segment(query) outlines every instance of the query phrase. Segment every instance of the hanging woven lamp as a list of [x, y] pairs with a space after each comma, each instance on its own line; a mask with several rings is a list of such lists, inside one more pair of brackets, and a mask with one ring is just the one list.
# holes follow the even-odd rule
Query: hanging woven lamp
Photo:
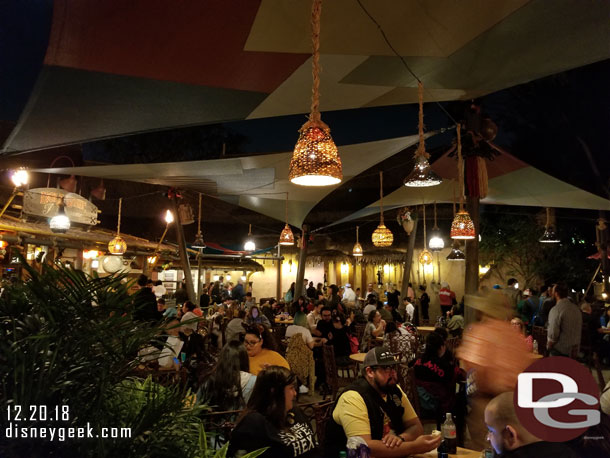
[[441, 232], [437, 225], [437, 221], [436, 200], [434, 203], [434, 225], [431, 237], [429, 241], [429, 247], [432, 252], [436, 252], [441, 251], [444, 247], [444, 240], [442, 236]]
[[427, 250], [426, 242], [427, 238], [426, 231], [426, 222], [425, 203], [423, 206], [423, 217], [424, 239], [424, 248], [419, 257], [419, 263], [423, 265], [430, 265], [433, 261], [433, 257], [431, 252]]
[[431, 169], [429, 162], [430, 154], [426, 152], [425, 147], [424, 131], [423, 112], [423, 85], [420, 80], [418, 83], [419, 117], [418, 127], [419, 139], [419, 144], [414, 156], [415, 162], [413, 170], [404, 180], [404, 185], [410, 187], [427, 187], [439, 185], [443, 180]]
[[392, 245], [393, 241], [393, 235], [391, 231], [385, 226], [383, 216], [383, 172], [380, 172], [380, 223], [373, 233], [372, 236], [372, 241], [375, 247], [388, 247]]
[[557, 235], [551, 223], [551, 208], [546, 208], [546, 219], [545, 230], [542, 236], [539, 240], [539, 242], [544, 243], [560, 243], [561, 241]]
[[285, 217], [285, 226], [280, 235], [279, 241], [279, 245], [288, 246], [294, 245], [294, 236], [292, 231], [288, 223], [288, 193], [286, 193]]
[[454, 241], [452, 246], [452, 250], [446, 258], [449, 261], [465, 261], [466, 257], [464, 252], [459, 248], [459, 242], [455, 241]]
[[313, 80], [311, 109], [309, 119], [299, 130], [300, 134], [291, 159], [289, 169], [289, 178], [292, 183], [305, 186], [327, 186], [336, 184], [341, 182], [343, 177], [341, 160], [336, 146], [331, 136], [329, 127], [322, 122], [319, 110], [319, 90], [320, 80], [319, 75], [320, 71], [319, 58], [320, 36], [320, 20], [322, 0], [313, 0], [312, 11], [312, 72]]
[[194, 241], [191, 245], [192, 248], [202, 250], [206, 248], [206, 246], [202, 235], [201, 228], [202, 203], [202, 195], [203, 194], [199, 193], [198, 219], [198, 228], [196, 236]]
[[474, 239], [476, 235], [474, 224], [468, 212], [464, 208], [464, 167], [462, 155], [461, 138], [461, 127], [459, 122], [456, 127], [457, 133], [458, 174], [458, 178], [460, 187], [460, 205], [459, 210], [455, 215], [452, 223], [450, 235], [452, 239]]
[[120, 198], [119, 201], [118, 217], [117, 226], [117, 232], [115, 237], [109, 242], [108, 247], [109, 252], [113, 255], [121, 255], [125, 253], [127, 247], [126, 243], [120, 236], [121, 213], [122, 207], [122, 198]]
[[359, 242], [359, 228], [360, 227], [356, 226], [356, 242], [353, 248], [353, 252], [352, 253], [354, 257], [362, 257], [363, 255], [363, 249], [360, 243]]

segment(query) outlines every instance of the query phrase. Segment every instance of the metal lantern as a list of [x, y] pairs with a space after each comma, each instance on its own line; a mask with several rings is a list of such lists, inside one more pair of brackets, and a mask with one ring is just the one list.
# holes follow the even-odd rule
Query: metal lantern
[[286, 222], [286, 224], [280, 235], [279, 242], [280, 245], [286, 246], [290, 246], [294, 245], [294, 236], [292, 231], [289, 225]]
[[58, 210], [55, 216], [50, 219], [49, 225], [52, 232], [57, 233], [64, 233], [69, 230], [71, 225], [70, 220], [65, 213], [64, 206], [64, 202], [63, 198], [58, 206]]
[[454, 242], [452, 249], [452, 250], [446, 258], [449, 261], [465, 261], [465, 254], [459, 247], [458, 243]]
[[452, 239], [474, 239], [476, 235], [475, 231], [474, 224], [469, 214], [466, 210], [459, 210], [456, 214], [452, 223], [450, 235]]
[[127, 247], [126, 243], [120, 236], [121, 213], [122, 207], [122, 198], [120, 198], [119, 201], [118, 217], [117, 224], [117, 233], [115, 237], [109, 242], [108, 247], [109, 252], [113, 255], [121, 255], [125, 253]]
[[198, 227], [196, 236], [195, 240], [191, 246], [193, 248], [202, 250], [206, 248], [205, 242], [204, 242], [201, 230], [201, 224], [202, 202], [202, 195], [203, 194], [199, 193], [198, 222]]
[[126, 242], [118, 235], [110, 241], [108, 245], [108, 251], [113, 255], [121, 255], [125, 253], [127, 247]]
[[251, 225], [250, 223], [249, 228], [248, 237], [244, 245], [244, 251], [249, 252], [255, 251], [256, 247], [255, 243], [251, 237]]
[[539, 240], [539, 242], [544, 243], [560, 243], [561, 241], [557, 235], [551, 223], [551, 209], [546, 207], [546, 219], [545, 230], [542, 236]]

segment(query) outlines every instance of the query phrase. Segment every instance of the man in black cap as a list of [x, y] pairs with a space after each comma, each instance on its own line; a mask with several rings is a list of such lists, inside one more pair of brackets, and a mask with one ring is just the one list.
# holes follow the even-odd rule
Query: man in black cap
[[344, 450], [348, 438], [358, 436], [365, 440], [373, 457], [402, 457], [413, 454], [425, 453], [438, 447], [441, 440], [440, 435], [423, 435], [423, 428], [420, 421], [405, 394], [397, 384], [397, 360], [387, 347], [376, 347], [368, 352], [364, 359], [362, 377], [346, 388], [339, 398], [333, 410], [332, 418], [327, 423], [325, 451], [325, 457], [338, 457], [340, 451]]

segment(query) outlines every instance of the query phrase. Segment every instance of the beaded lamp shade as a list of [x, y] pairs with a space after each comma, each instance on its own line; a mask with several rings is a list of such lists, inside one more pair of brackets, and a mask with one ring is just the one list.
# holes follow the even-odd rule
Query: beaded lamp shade
[[451, 226], [450, 237], [453, 239], [474, 239], [476, 235], [474, 224], [468, 212], [464, 208], [463, 202], [464, 190], [464, 176], [461, 140], [461, 125], [458, 123], [456, 127], [457, 137], [458, 172], [458, 177], [460, 185], [460, 203], [459, 210], [455, 215]]
[[290, 246], [294, 245], [294, 236], [292, 231], [289, 225], [287, 224], [286, 224], [280, 235], [279, 241], [279, 245]]
[[393, 235], [391, 231], [387, 228], [382, 221], [375, 230], [372, 235], [372, 240], [373, 244], [377, 247], [388, 247], [392, 245], [393, 241]]
[[120, 236], [121, 213], [122, 207], [122, 198], [120, 198], [119, 201], [118, 217], [117, 224], [117, 233], [115, 237], [109, 242], [108, 247], [109, 252], [113, 255], [121, 255], [125, 253], [127, 246], [124, 240]]
[[423, 265], [430, 265], [433, 261], [433, 256], [431, 252], [426, 249], [424, 249], [421, 253], [419, 257], [419, 263]]
[[331, 136], [329, 127], [321, 121], [319, 106], [320, 67], [319, 63], [320, 33], [320, 21], [322, 0], [313, 0], [311, 25], [312, 29], [312, 98], [309, 119], [300, 129], [300, 135], [295, 147], [289, 166], [289, 180], [294, 184], [306, 186], [325, 186], [337, 184], [342, 181], [342, 166], [337, 148]]
[[475, 231], [474, 224], [468, 212], [463, 210], [457, 212], [452, 223], [451, 230], [450, 234], [452, 239], [475, 239]]
[[418, 128], [419, 140], [419, 144], [415, 154], [415, 164], [413, 170], [404, 180], [404, 185], [408, 187], [427, 187], [439, 185], [443, 180], [432, 170], [428, 160], [431, 155], [425, 151], [425, 146], [423, 112], [423, 85], [421, 81], [418, 82], [419, 116]]
[[121, 255], [125, 253], [127, 247], [126, 242], [118, 235], [110, 241], [108, 245], [108, 249], [111, 254], [114, 255]]

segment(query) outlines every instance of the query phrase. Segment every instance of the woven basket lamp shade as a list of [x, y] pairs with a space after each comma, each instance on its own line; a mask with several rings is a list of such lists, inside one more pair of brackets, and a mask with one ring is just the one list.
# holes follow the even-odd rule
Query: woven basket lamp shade
[[356, 242], [353, 248], [353, 252], [352, 253], [354, 257], [362, 257], [363, 255], [363, 249], [360, 243], [359, 242], [359, 228], [357, 225], [356, 230]]
[[288, 193], [286, 193], [285, 216], [285, 226], [282, 231], [279, 238], [279, 245], [288, 246], [292, 246], [295, 242], [293, 233], [288, 223]]
[[279, 242], [280, 245], [286, 246], [290, 246], [294, 245], [294, 236], [292, 231], [289, 225], [287, 224], [286, 224], [280, 235]]
[[320, 67], [319, 63], [320, 33], [320, 21], [322, 0], [313, 0], [311, 21], [312, 33], [312, 98], [309, 119], [300, 129], [300, 134], [291, 159], [289, 169], [289, 180], [295, 184], [305, 186], [327, 186], [340, 183], [343, 177], [342, 172], [342, 166], [337, 148], [331, 136], [329, 127], [322, 122], [319, 107]]
[[393, 241], [393, 235], [391, 231], [385, 226], [383, 216], [383, 172], [380, 172], [380, 223], [372, 234], [372, 241], [375, 247], [388, 247], [392, 245]]
[[118, 217], [117, 226], [117, 233], [115, 237], [109, 242], [108, 247], [108, 251], [113, 255], [121, 255], [126, 252], [127, 244], [120, 236], [121, 213], [122, 207], [122, 198], [120, 198], [119, 201]]

